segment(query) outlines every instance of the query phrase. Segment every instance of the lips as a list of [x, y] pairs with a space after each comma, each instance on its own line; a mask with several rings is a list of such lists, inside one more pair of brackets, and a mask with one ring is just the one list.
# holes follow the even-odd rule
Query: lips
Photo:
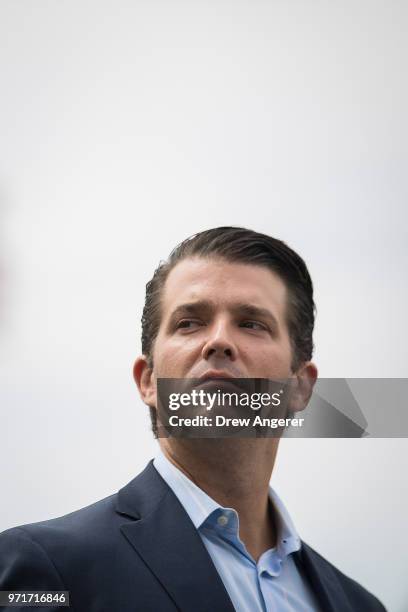
[[220, 390], [236, 392], [243, 392], [244, 379], [237, 377], [226, 371], [222, 370], [211, 370], [206, 372], [199, 378], [194, 386], [208, 390], [216, 391]]
[[226, 379], [231, 379], [236, 378], [229, 373], [225, 371], [214, 370], [210, 370], [205, 373], [199, 378], [200, 382], [204, 382], [209, 380]]

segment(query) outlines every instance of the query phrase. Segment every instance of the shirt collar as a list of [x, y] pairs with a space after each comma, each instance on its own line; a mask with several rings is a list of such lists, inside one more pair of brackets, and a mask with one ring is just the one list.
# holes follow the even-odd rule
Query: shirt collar
[[[230, 508], [224, 508], [203, 491], [172, 463], [167, 459], [160, 448], [152, 464], [173, 491], [186, 511], [197, 530], [205, 524], [206, 529], [214, 523], [212, 517], [217, 516], [224, 511], [228, 514], [236, 512]], [[301, 542], [294, 525], [285, 506], [275, 491], [269, 486], [269, 497], [274, 508], [278, 531], [277, 551], [284, 557], [300, 549]], [[238, 530], [238, 521], [236, 523]]]
[[172, 463], [171, 463], [160, 449], [155, 458], [153, 464], [156, 469], [172, 490], [186, 511], [197, 530], [206, 520], [213, 511], [220, 508], [219, 504], [209, 496], [192, 481]]

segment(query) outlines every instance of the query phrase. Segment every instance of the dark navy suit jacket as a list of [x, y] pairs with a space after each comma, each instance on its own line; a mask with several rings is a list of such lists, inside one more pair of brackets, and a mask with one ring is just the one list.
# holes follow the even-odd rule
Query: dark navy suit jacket
[[[64, 590], [70, 592], [71, 608], [57, 606], [46, 610], [71, 610], [78, 612], [234, 612], [233, 607], [226, 590], [198, 533], [181, 504], [150, 462], [143, 472], [117, 493], [90, 506], [60, 518], [10, 529], [0, 534], [0, 590]], [[358, 584], [340, 572], [303, 542], [302, 550], [294, 556], [298, 566], [310, 582], [324, 612], [385, 612], [382, 604]], [[27, 608], [8, 608], [13, 611]]]

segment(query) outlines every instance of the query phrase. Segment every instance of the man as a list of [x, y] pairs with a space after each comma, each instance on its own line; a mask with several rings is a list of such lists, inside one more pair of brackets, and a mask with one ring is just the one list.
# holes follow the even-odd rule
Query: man
[[[269, 611], [377, 612], [385, 609], [379, 601], [301, 541], [281, 501], [269, 485], [279, 442], [279, 437], [229, 437], [203, 438], [160, 436], [160, 452], [139, 476], [113, 496], [64, 517], [8, 530], [0, 536], [0, 590], [69, 590], [71, 608], [77, 612], [168, 612], [178, 610], [186, 612]], [[143, 400], [150, 408], [154, 433], [164, 432], [157, 418], [157, 380], [162, 379], [198, 379], [206, 384], [227, 379], [261, 379], [290, 380], [293, 391], [293, 404], [298, 411], [306, 405], [318, 374], [312, 361], [314, 310], [312, 283], [304, 261], [281, 241], [243, 228], [223, 227], [202, 232], [180, 244], [157, 270], [146, 288], [146, 300], [142, 320], [142, 356], [135, 361], [134, 376]]]

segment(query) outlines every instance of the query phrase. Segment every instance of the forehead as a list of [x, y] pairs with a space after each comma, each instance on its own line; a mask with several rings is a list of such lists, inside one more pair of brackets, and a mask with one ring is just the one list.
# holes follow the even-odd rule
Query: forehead
[[285, 317], [287, 298], [287, 289], [281, 278], [275, 273], [264, 266], [242, 263], [232, 263], [222, 259], [188, 258], [180, 262], [172, 269], [167, 278], [162, 297], [162, 317], [170, 316], [172, 311], [181, 304], [207, 298], [220, 307], [245, 302], [256, 306], [270, 309], [277, 318], [283, 321]]

